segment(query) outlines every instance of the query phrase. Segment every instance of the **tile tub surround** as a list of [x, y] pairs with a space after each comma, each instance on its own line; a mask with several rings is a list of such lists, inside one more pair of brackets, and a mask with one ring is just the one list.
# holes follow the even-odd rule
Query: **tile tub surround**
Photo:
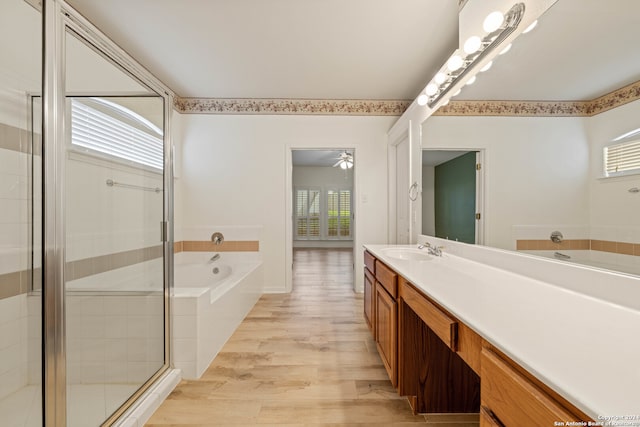
[[589, 250], [636, 256], [640, 256], [640, 244], [636, 243], [622, 242], [601, 240], [585, 239], [579, 239], [565, 240], [560, 243], [554, 243], [548, 239], [540, 240], [528, 239], [530, 240], [516, 240], [516, 250], [525, 250], [529, 251], [536, 250]]
[[[444, 255], [425, 262], [403, 261], [386, 256], [382, 245], [365, 245], [367, 249], [485, 339], [560, 395], [593, 418], [615, 414], [640, 414], [636, 385], [640, 378], [640, 372], [635, 368], [640, 357], [640, 343], [631, 338], [640, 327], [640, 308], [636, 307], [640, 290], [640, 278], [614, 274], [515, 253], [421, 236], [420, 241], [425, 240], [435, 245], [445, 245]], [[622, 343], [619, 351], [600, 342]], [[578, 350], [581, 356], [577, 358], [571, 355]]]

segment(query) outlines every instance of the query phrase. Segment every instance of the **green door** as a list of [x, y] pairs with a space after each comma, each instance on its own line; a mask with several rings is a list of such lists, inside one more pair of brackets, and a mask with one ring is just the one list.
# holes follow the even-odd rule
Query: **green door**
[[476, 152], [469, 152], [461, 156], [436, 166], [434, 174], [435, 202], [435, 233], [437, 237], [469, 243], [475, 243], [476, 211]]

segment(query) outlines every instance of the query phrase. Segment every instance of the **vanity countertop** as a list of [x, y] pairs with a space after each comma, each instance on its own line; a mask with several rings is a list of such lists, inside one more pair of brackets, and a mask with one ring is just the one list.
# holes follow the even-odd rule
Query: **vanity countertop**
[[596, 421], [605, 421], [605, 417], [630, 416], [625, 425], [640, 427], [640, 311], [625, 307], [571, 290], [444, 252], [443, 257], [433, 257], [426, 261], [403, 260], [385, 255], [384, 248], [417, 246], [364, 245], [367, 250], [414, 285], [485, 339]]

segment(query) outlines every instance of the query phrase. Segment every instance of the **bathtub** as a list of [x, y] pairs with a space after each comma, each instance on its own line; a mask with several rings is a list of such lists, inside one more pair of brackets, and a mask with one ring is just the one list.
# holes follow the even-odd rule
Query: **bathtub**
[[[520, 252], [553, 259], [564, 262], [593, 267], [636, 275], [640, 275], [640, 257], [621, 254], [590, 250], [561, 250], [557, 251], [537, 250], [525, 251]], [[559, 257], [554, 254], [558, 253], [569, 256], [570, 258]]]
[[255, 304], [262, 294], [263, 282], [262, 263], [258, 253], [250, 252], [222, 252], [218, 260], [210, 262], [213, 253], [195, 252], [181, 252], [174, 256], [174, 284], [172, 304], [172, 337], [174, 366], [182, 370], [182, 377], [188, 379], [195, 379], [201, 376], [222, 347]]

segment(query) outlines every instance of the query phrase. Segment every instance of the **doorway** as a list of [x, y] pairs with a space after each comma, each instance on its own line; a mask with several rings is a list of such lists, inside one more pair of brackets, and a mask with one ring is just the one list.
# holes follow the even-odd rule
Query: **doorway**
[[482, 152], [476, 151], [423, 150], [422, 155], [422, 234], [452, 240], [475, 244], [481, 244], [481, 226], [482, 214], [481, 210], [482, 158]]
[[[342, 283], [353, 286], [353, 257], [355, 232], [354, 191], [354, 177], [355, 173], [354, 150], [349, 148], [341, 149], [291, 149], [291, 204], [292, 208], [291, 239], [287, 242], [291, 249], [292, 287], [311, 282], [307, 280], [297, 280], [299, 275], [315, 275], [318, 279], [318, 283]], [[313, 264], [313, 273], [305, 267]], [[317, 274], [324, 269], [324, 274]], [[350, 260], [345, 264], [346, 259]]]

